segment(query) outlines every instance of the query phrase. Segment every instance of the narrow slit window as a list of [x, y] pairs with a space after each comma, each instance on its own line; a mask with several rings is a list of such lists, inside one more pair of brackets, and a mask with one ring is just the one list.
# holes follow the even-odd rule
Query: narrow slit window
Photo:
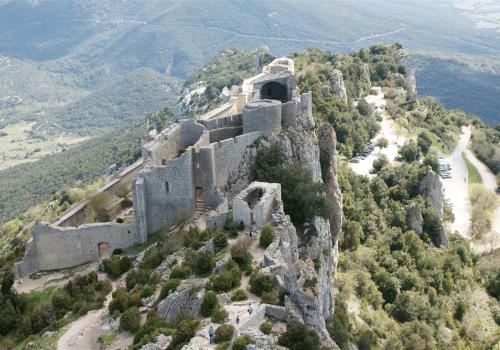
[[169, 183], [167, 182], [165, 182], [165, 192], [168, 193], [169, 193]]

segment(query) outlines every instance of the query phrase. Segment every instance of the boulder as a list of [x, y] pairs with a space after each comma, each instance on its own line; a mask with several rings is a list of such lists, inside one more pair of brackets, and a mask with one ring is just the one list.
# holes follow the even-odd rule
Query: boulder
[[180, 315], [194, 316], [198, 315], [205, 292], [203, 289], [199, 291], [193, 291], [189, 289], [186, 289], [172, 293], [160, 302], [157, 308], [158, 313], [168, 322], [177, 319]]

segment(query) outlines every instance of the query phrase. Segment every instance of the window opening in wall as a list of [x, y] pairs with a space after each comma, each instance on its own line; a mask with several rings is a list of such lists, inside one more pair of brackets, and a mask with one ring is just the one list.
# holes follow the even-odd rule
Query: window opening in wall
[[166, 193], [169, 193], [169, 183], [167, 182], [165, 182], [165, 189]]
[[167, 162], [166, 159], [162, 159], [162, 165], [166, 165]]

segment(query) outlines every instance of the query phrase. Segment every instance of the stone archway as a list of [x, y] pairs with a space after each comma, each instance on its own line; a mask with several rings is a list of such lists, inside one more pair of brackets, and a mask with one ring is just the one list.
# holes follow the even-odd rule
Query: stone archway
[[108, 242], [102, 242], [98, 244], [99, 257], [100, 259], [109, 258], [111, 255], [111, 248]]
[[280, 83], [273, 81], [272, 81], [263, 85], [261, 89], [260, 94], [261, 99], [269, 99], [278, 100], [284, 103], [288, 101], [288, 92], [286, 86]]

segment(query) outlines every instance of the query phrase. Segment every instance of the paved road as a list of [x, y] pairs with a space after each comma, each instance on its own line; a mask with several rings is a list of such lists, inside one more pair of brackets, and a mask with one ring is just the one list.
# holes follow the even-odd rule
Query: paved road
[[449, 200], [453, 205], [453, 213], [455, 218], [454, 222], [450, 225], [452, 232], [458, 231], [457, 232], [464, 237], [470, 238], [470, 205], [467, 176], [468, 174], [466, 165], [462, 157], [462, 152], [465, 151], [470, 139], [471, 131], [470, 127], [468, 128], [463, 128], [458, 144], [452, 154], [446, 158], [451, 166], [451, 179], [442, 179], [443, 186], [445, 193], [445, 198]]

